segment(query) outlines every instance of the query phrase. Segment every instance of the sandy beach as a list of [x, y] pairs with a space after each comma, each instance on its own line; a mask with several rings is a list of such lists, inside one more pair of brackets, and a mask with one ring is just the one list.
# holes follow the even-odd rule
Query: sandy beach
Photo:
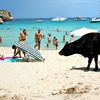
[[[45, 61], [43, 62], [37, 62], [39, 61], [31, 62], [16, 62], [10, 63], [8, 62], [4, 63], [0, 63], [0, 100], [91, 100], [98, 100], [100, 97], [100, 70], [97, 72], [92, 71], [94, 67], [94, 63], [93, 61], [90, 69], [91, 70], [87, 72], [83, 70], [87, 67], [87, 61], [88, 59], [83, 57], [83, 56], [77, 54], [67, 57], [61, 56], [58, 54], [59, 50], [40, 50], [40, 52], [45, 59]], [[10, 48], [6, 47], [0, 47], [0, 53], [4, 54], [4, 56], [12, 56], [13, 52], [14, 51]], [[100, 57], [99, 56], [99, 61], [100, 61]], [[100, 63], [99, 62], [99, 67], [100, 65]]]

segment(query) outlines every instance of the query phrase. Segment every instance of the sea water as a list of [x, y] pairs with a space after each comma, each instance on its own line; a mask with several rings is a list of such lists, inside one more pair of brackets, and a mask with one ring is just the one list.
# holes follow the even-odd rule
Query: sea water
[[[34, 35], [37, 31], [39, 29], [41, 29], [41, 32], [44, 36], [44, 38], [42, 38], [41, 43], [41, 49], [49, 49], [45, 46], [47, 46], [47, 40], [48, 34], [51, 34], [52, 41], [55, 35], [56, 39], [57, 37], [59, 44], [58, 42], [58, 47], [59, 49], [63, 47], [65, 43], [63, 43], [63, 36], [64, 34], [66, 38], [66, 42], [67, 40], [69, 43], [70, 35], [69, 33], [75, 30], [83, 27], [95, 29], [99, 31], [100, 31], [100, 23], [90, 23], [90, 19], [88, 17], [87, 20], [81, 21], [83, 20], [77, 21], [74, 19], [70, 18], [64, 21], [51, 21], [51, 19], [40, 19], [43, 21], [39, 21], [39, 19], [35, 19], [31, 18], [32, 19], [15, 19], [11, 21], [4, 22], [3, 24], [0, 24], [0, 36], [1, 36], [3, 41], [2, 42], [2, 46], [10, 47], [14, 44], [13, 43], [18, 41], [19, 34], [21, 33], [23, 29], [26, 29], [28, 34], [26, 41], [32, 46], [34, 47], [35, 44]], [[54, 45], [53, 47], [53, 42], [51, 43], [49, 48], [51, 49], [55, 49]], [[76, 40], [80, 37], [75, 36], [75, 40]]]

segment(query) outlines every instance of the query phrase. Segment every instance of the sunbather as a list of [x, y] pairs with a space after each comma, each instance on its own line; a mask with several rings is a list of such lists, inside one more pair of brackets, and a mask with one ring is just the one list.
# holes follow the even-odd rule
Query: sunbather
[[0, 59], [3, 59], [4, 56], [1, 54], [0, 55]]
[[14, 45], [13, 44], [12, 49], [14, 49], [13, 57], [15, 57], [18, 53], [21, 58], [21, 52], [19, 48], [18, 48]]

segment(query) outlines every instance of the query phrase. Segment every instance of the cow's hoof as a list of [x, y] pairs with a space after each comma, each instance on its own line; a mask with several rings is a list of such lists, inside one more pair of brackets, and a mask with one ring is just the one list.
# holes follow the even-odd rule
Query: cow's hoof
[[98, 71], [98, 68], [94, 68], [93, 71]]
[[85, 71], [89, 71], [89, 68], [86, 68]]

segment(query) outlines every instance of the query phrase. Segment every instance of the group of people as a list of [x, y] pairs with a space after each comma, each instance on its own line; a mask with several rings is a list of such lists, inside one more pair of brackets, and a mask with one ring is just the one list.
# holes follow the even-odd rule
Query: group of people
[[[38, 50], [40, 50], [41, 38], [44, 36], [40, 33], [40, 29], [39, 28], [37, 33], [36, 31], [34, 38], [35, 38], [35, 43], [36, 43], [34, 47], [34, 48], [38, 46]], [[25, 42], [26, 40], [26, 36], [27, 38], [28, 34], [26, 30], [27, 29], [22, 29], [24, 30], [20, 33], [19, 38], [19, 42]], [[22, 57], [21, 54], [21, 50], [14, 45], [13, 44], [12, 49], [14, 49], [14, 53], [13, 56], [14, 58], [18, 53], [20, 57]], [[26, 56], [25, 52], [22, 52], [24, 56], [25, 58]]]
[[[43, 38], [43, 34], [42, 34], [40, 29], [37, 30], [39, 31], [35, 33], [35, 38], [34, 36], [35, 40], [35, 44], [36, 43], [34, 47], [38, 47], [38, 50], [40, 50], [41, 40]], [[49, 34], [47, 39], [48, 43], [47, 42], [47, 46], [48, 48], [51, 42], [52, 42], [51, 35], [52, 34]], [[58, 45], [58, 41], [56, 37], [54, 37], [53, 42], [53, 44], [56, 48], [57, 50]]]
[[[35, 41], [35, 45], [34, 48], [38, 47], [38, 50], [40, 50], [41, 43], [41, 39], [45, 36], [41, 33], [41, 31], [39, 28], [38, 30], [35, 34], [34, 37]], [[58, 46], [58, 39], [54, 36], [53, 40], [51, 38], [51, 34], [48, 34], [47, 43], [48, 41], [47, 46], [48, 47], [49, 47], [52, 41], [53, 41], [53, 44], [57, 50]], [[23, 29], [22, 33], [20, 33], [19, 38], [19, 42], [25, 42], [26, 40], [26, 36], [28, 35], [26, 29]], [[21, 53], [20, 49], [17, 48], [17, 47], [13, 45], [13, 47], [12, 47], [14, 50], [14, 58], [18, 53], [21, 58]], [[70, 42], [73, 42], [74, 41], [74, 37], [72, 34], [70, 37]], [[65, 36], [64, 34], [63, 39], [62, 41], [65, 42]], [[26, 56], [24, 52], [23, 51], [24, 57]]]
[[[56, 48], [57, 50], [58, 44], [58, 39], [54, 36], [53, 40], [53, 44]], [[48, 48], [52, 40], [51, 38], [51, 34], [49, 34], [47, 39], [48, 41], [47, 46]], [[69, 43], [74, 42], [74, 35], [70, 35]], [[64, 44], [66, 42], [66, 38], [64, 34], [63, 36], [62, 41]]]
[[[28, 35], [26, 31], [26, 29], [23, 29], [22, 33], [20, 33], [19, 38], [19, 42], [25, 42], [26, 40], [26, 36]], [[15, 57], [18, 53], [21, 58], [21, 50], [14, 45], [13, 44], [12, 49], [14, 49], [14, 53], [13, 57]], [[25, 56], [26, 56], [24, 51], [23, 53], [25, 58]]]
[[[41, 33], [41, 29], [37, 29], [39, 30], [35, 33], [34, 37], [35, 41], [35, 45], [34, 48], [38, 47], [38, 50], [40, 50], [41, 43], [41, 39], [45, 36]], [[47, 41], [47, 46], [48, 48], [53, 40], [53, 44], [56, 49], [58, 48], [58, 41], [57, 37], [53, 36], [55, 37], [52, 39], [51, 38], [51, 34], [52, 33], [48, 34]], [[19, 35], [19, 42], [25, 42], [26, 40], [26, 36], [27, 38], [28, 34], [26, 30], [27, 29], [23, 29], [23, 30]], [[20, 57], [22, 57], [21, 54], [21, 50], [14, 45], [13, 44], [12, 49], [14, 49], [13, 57], [15, 57], [18, 53]], [[68, 42], [73, 42], [74, 40], [74, 35], [71, 35], [70, 37], [70, 41]], [[62, 41], [65, 42], [66, 40], [65, 39], [65, 35], [63, 35], [63, 37]], [[2, 38], [0, 35], [0, 44], [2, 42]], [[26, 56], [25, 52], [22, 52], [24, 56], [25, 58]], [[0, 57], [3, 57], [1, 54]]]
[[[58, 45], [58, 41], [56, 37], [54, 36], [53, 40], [53, 44], [56, 48], [57, 50]], [[52, 42], [51, 35], [50, 33], [47, 39], [48, 41], [47, 46], [48, 48], [51, 42]]]

